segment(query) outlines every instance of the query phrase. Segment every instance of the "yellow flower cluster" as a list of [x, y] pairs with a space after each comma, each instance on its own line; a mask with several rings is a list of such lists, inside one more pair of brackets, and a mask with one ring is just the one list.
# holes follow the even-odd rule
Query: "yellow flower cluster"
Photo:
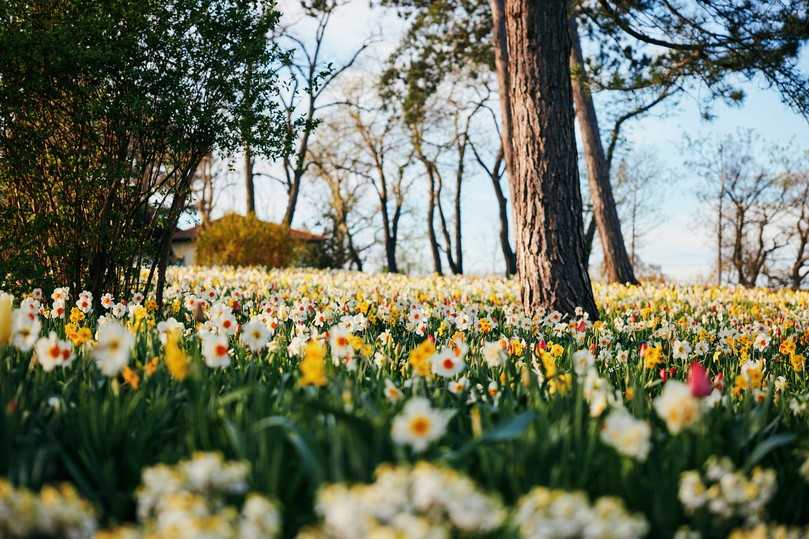
[[301, 378], [299, 383], [303, 386], [308, 386], [310, 385], [319, 387], [326, 385], [327, 381], [325, 371], [325, 362], [326, 350], [324, 345], [318, 341], [314, 340], [310, 340], [305, 346], [303, 358], [300, 364]]
[[166, 366], [171, 377], [176, 380], [181, 381], [187, 377], [189, 369], [189, 361], [184, 351], [179, 343], [179, 332], [175, 330], [169, 332], [166, 338], [165, 355]]
[[426, 339], [412, 350], [409, 356], [409, 361], [415, 375], [425, 378], [430, 378], [432, 375], [432, 369], [430, 360], [437, 350], [433, 341]]

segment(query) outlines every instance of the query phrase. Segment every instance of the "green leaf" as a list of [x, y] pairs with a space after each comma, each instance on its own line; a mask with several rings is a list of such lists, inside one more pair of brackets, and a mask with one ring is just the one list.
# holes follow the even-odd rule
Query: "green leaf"
[[790, 444], [797, 436], [793, 433], [781, 433], [773, 436], [759, 443], [750, 454], [745, 465], [745, 469], [748, 470], [754, 466], [764, 458], [770, 452], [782, 446]]
[[314, 488], [324, 481], [325, 474], [318, 458], [308, 444], [301, 432], [293, 422], [286, 418], [281, 416], [270, 416], [257, 421], [254, 426], [254, 430], [258, 432], [267, 428], [278, 427], [284, 430], [290, 443], [295, 449], [299, 456], [303, 465], [307, 472]]
[[534, 412], [530, 411], [526, 411], [503, 422], [497, 425], [492, 429], [488, 431], [480, 438], [482, 442], [495, 442], [512, 440], [520, 437], [525, 430], [530, 424], [534, 418]]
[[446, 458], [450, 461], [460, 460], [479, 446], [494, 443], [513, 440], [519, 438], [534, 418], [534, 412], [527, 411], [498, 424], [478, 438], [469, 441], [456, 451], [450, 453]]

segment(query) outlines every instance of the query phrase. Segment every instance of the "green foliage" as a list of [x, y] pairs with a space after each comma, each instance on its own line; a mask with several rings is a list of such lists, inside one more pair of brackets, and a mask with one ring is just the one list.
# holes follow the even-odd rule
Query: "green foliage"
[[788, 0], [781, 2], [752, 2], [745, 0], [723, 0], [658, 2], [601, 0], [596, 2], [580, 4], [584, 33], [598, 46], [597, 51], [588, 62], [588, 71], [597, 78], [600, 85], [612, 89], [640, 90], [651, 87], [676, 87], [699, 83], [709, 90], [709, 98], [719, 98], [736, 105], [745, 98], [739, 87], [741, 81], [761, 77], [780, 94], [783, 101], [805, 117], [809, 117], [809, 79], [798, 63], [800, 49], [809, 38], [809, 13], [804, 0]]
[[[587, 71], [595, 89], [615, 90], [636, 109], [635, 99], [648, 102], [661, 95], [668, 97], [696, 83], [708, 89], [705, 107], [716, 97], [736, 105], [745, 98], [738, 83], [760, 76], [780, 94], [784, 102], [803, 115], [809, 117], [809, 79], [797, 62], [801, 48], [809, 37], [809, 14], [804, 0], [791, 0], [779, 3], [732, 0], [653, 2], [642, 0], [618, 1], [601, 0], [597, 2], [572, 2], [580, 33], [592, 52], [586, 57]], [[409, 26], [397, 48], [390, 56], [380, 84], [389, 97], [397, 95], [408, 121], [418, 121], [421, 106], [436, 90], [446, 74], [465, 69], [474, 77], [493, 69], [490, 0], [377, 0], [381, 6], [394, 8]]]
[[249, 266], [265, 266], [271, 268], [281, 268], [301, 264], [308, 254], [305, 245], [291, 237], [288, 229], [282, 225], [261, 221], [253, 213], [246, 216], [231, 213], [207, 225], [203, 228], [196, 241], [197, 263], [204, 265]]
[[[247, 141], [259, 153], [274, 157], [288, 150], [290, 133], [280, 126], [275, 69], [287, 59], [266, 37], [279, 18], [273, 2], [234, 0], [130, 0], [44, 1], [10, 0], [0, 3], [0, 220], [0, 283], [8, 289], [64, 283], [76, 289], [119, 291], [150, 287], [140, 279], [140, 266], [155, 266], [167, 252], [168, 240], [187, 201], [190, 181], [201, 158], [215, 148], [227, 153]], [[249, 92], [244, 86], [249, 71]]]

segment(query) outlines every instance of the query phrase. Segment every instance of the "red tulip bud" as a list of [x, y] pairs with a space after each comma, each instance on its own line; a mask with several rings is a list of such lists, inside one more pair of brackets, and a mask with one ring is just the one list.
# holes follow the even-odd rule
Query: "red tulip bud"
[[714, 376], [713, 381], [713, 387], [719, 390], [719, 391], [723, 391], [725, 386], [724, 381], [724, 374], [721, 372]]

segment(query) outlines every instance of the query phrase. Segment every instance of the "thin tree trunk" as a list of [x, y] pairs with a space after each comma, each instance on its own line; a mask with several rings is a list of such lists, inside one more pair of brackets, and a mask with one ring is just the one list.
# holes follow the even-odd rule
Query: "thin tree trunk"
[[347, 235], [349, 254], [350, 257], [355, 266], [355, 270], [362, 272], [363, 270], [363, 263], [361, 258], [354, 244], [353, 238], [350, 232], [348, 232]]
[[596, 231], [596, 226], [595, 219], [591, 217], [585, 230], [584, 237], [585, 265], [585, 266], [589, 268], [589, 260], [591, 256], [595, 233]]
[[300, 177], [295, 176], [294, 181], [288, 193], [288, 197], [287, 206], [282, 220], [282, 224], [287, 227], [291, 227], [295, 212], [300, 188]]
[[438, 181], [438, 187], [436, 195], [436, 203], [438, 211], [441, 228], [441, 232], [443, 236], [445, 244], [445, 252], [450, 270], [453, 274], [460, 274], [453, 255], [452, 242], [443, 207], [441, 196], [443, 181], [440, 174], [436, 174]]
[[465, 167], [465, 163], [466, 147], [468, 138], [464, 137], [463, 143], [459, 144], [459, 163], [456, 175], [456, 187], [454, 199], [454, 223], [455, 245], [455, 261], [458, 275], [463, 273], [462, 227], [462, 207], [461, 203], [462, 185]]
[[492, 31], [496, 73], [499, 87], [499, 103], [502, 123], [501, 136], [506, 170], [509, 176], [513, 175], [510, 167], [513, 160], [513, 148], [512, 144], [513, 128], [512, 108], [510, 102], [511, 97], [509, 63], [509, 50], [506, 23], [506, 0], [490, 0], [493, 20]]
[[425, 163], [428, 173], [429, 186], [428, 207], [427, 217], [428, 223], [428, 237], [430, 244], [431, 251], [433, 259], [433, 269], [435, 274], [443, 274], [441, 257], [436, 234], [434, 220], [436, 204], [436, 195], [435, 178], [433, 173], [429, 164]]
[[807, 273], [801, 271], [806, 263], [805, 255], [803, 254], [806, 250], [807, 246], [807, 242], [809, 242], [809, 237], [805, 236], [801, 236], [799, 242], [797, 250], [797, 256], [791, 268], [790, 275], [790, 286], [792, 290], [799, 290], [805, 277], [806, 277]]
[[397, 197], [393, 216], [390, 236], [386, 238], [385, 246], [388, 271], [392, 273], [398, 273], [399, 271], [398, 264], [396, 258], [396, 253], [398, 238], [398, 228], [399, 222], [402, 212], [401, 198]]
[[246, 214], [255, 214], [256, 210], [255, 199], [255, 191], [252, 148], [247, 144], [245, 144], [243, 153], [244, 165], [244, 175], [246, 194]]
[[805, 206], [804, 206], [798, 219], [796, 226], [798, 233], [798, 243], [796, 251], [796, 257], [791, 267], [790, 276], [790, 285], [793, 290], [797, 290], [801, 287], [803, 279], [806, 277], [807, 273], [801, 271], [806, 264], [807, 260], [806, 250], [809, 243], [809, 229], [802, 229], [801, 224], [805, 218]]
[[[513, 157], [512, 137], [513, 133], [512, 126], [513, 122], [510, 101], [510, 82], [508, 41], [506, 32], [505, 9], [505, 0], [490, 0], [493, 19], [493, 46], [497, 78], [499, 86], [499, 102], [502, 124], [501, 131], [501, 150], [507, 176], [511, 177], [512, 173], [510, 168]], [[518, 268], [517, 256], [510, 244], [506, 200], [499, 182], [500, 177], [491, 176], [498, 199], [501, 226], [500, 235], [501, 247], [506, 263], [506, 276], [517, 274]]]
[[596, 113], [584, 65], [580, 42], [575, 18], [571, 16], [569, 26], [572, 43], [570, 58], [572, 77], [572, 90], [575, 106], [575, 111], [582, 140], [584, 155], [588, 170], [588, 180], [592, 203], [593, 213], [602, 247], [606, 277], [609, 282], [637, 284], [625, 244], [610, 181], [610, 175], [600, 135]]
[[[311, 86], [307, 91], [309, 92], [308, 103], [308, 108], [301, 138], [295, 153], [293, 166], [290, 174], [289, 168], [290, 161], [286, 159], [284, 164], [287, 169], [288, 189], [288, 198], [284, 216], [282, 222], [286, 227], [291, 227], [297, 207], [297, 202], [299, 197], [302, 179], [307, 167], [306, 161], [308, 150], [309, 140], [315, 126], [314, 123], [316, 107], [315, 102], [316, 97], [313, 93]], [[313, 72], [314, 68], [310, 66], [309, 75], [309, 81], [313, 81]]]
[[387, 271], [391, 273], [398, 273], [398, 266], [396, 260], [396, 244], [394, 239], [390, 237], [385, 237], [385, 251], [386, 259]]
[[638, 200], [637, 199], [637, 190], [633, 190], [632, 197], [631, 231], [631, 237], [630, 256], [633, 267], [637, 265], [637, 255], [636, 251], [638, 238], [637, 223]]
[[506, 267], [506, 276], [508, 277], [517, 274], [517, 264], [516, 257], [510, 243], [509, 230], [509, 224], [507, 208], [507, 200], [502, 190], [499, 178], [492, 177], [493, 186], [495, 190], [498, 203], [498, 209], [500, 225], [500, 233], [499, 233], [501, 248], [503, 254]]
[[724, 209], [725, 187], [724, 173], [722, 170], [720, 180], [721, 184], [718, 205], [717, 236], [717, 285], [721, 287], [723, 274], [723, 255], [722, 251], [723, 241], [723, 229]]
[[508, 54], [509, 104], [513, 121], [511, 143], [513, 151], [509, 175], [516, 230], [516, 241], [522, 301], [526, 313], [533, 315], [541, 308], [556, 310], [573, 317], [578, 306], [595, 319], [598, 314], [587, 269], [584, 264], [582, 204], [578, 175], [569, 61], [571, 42], [568, 26], [568, 2], [563, 0], [506, 0], [506, 27]]
[[508, 212], [507, 209], [507, 199], [504, 193], [500, 182], [504, 172], [504, 152], [502, 142], [491, 171], [486, 165], [481, 157], [478, 153], [474, 145], [471, 146], [476, 159], [480, 165], [491, 179], [497, 202], [500, 226], [500, 230], [499, 237], [506, 268], [506, 277], [517, 274], [516, 258], [510, 244]]
[[383, 224], [384, 246], [386, 259], [387, 271], [393, 273], [398, 273], [398, 268], [395, 257], [396, 241], [392, 229], [392, 225], [387, 204], [387, 198], [386, 179], [383, 175], [381, 182], [382, 186], [382, 191], [380, 197], [380, 208]]

